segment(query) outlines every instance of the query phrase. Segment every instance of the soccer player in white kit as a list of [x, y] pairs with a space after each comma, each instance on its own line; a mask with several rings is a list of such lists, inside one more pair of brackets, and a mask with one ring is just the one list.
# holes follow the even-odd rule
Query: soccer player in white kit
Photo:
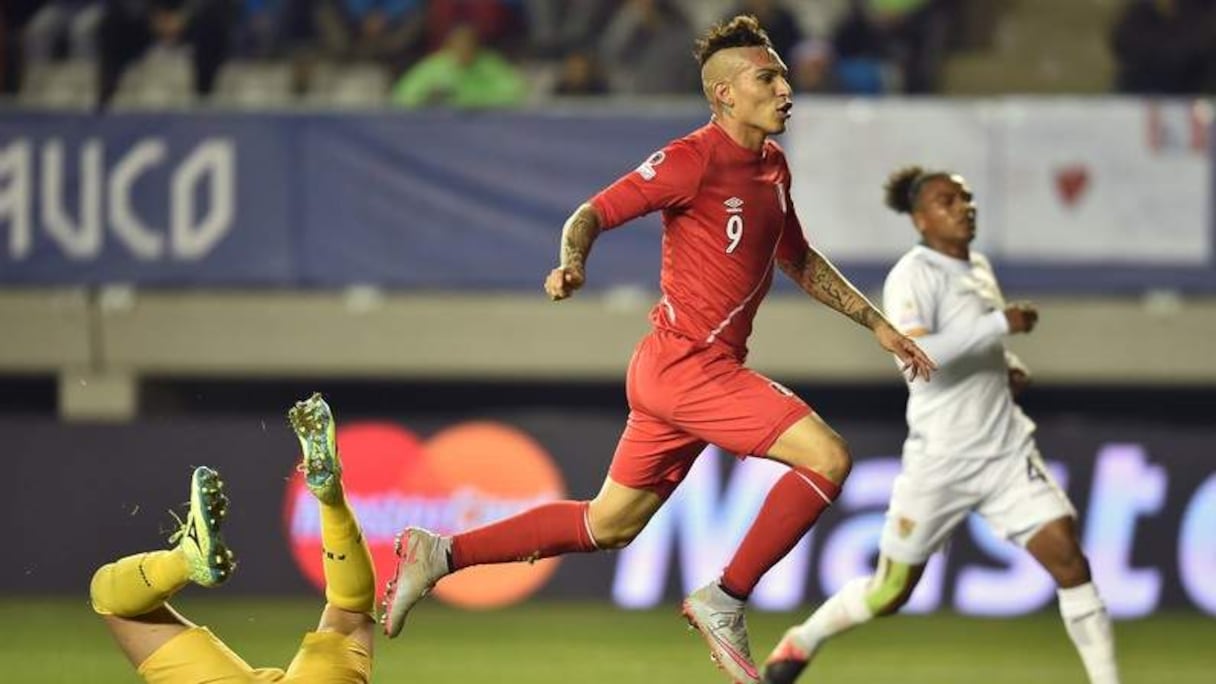
[[1060, 613], [1092, 684], [1118, 684], [1111, 621], [1091, 578], [1089, 564], [1078, 543], [1074, 508], [1044, 466], [1033, 439], [1034, 425], [1013, 400], [1029, 379], [1028, 371], [1002, 344], [1006, 335], [1032, 332], [1038, 317], [1033, 305], [1005, 303], [988, 259], [969, 248], [976, 230], [976, 209], [971, 192], [962, 176], [910, 167], [893, 173], [885, 188], [887, 206], [910, 217], [923, 240], [898, 260], [885, 281], [883, 300], [886, 315], [901, 332], [913, 338], [940, 366], [932, 382], [910, 381], [906, 415], [909, 428], [880, 543], [880, 555], [875, 575], [851, 580], [801, 624], [788, 630], [765, 663], [764, 683], [793, 683], [829, 638], [877, 617], [893, 614], [908, 600], [930, 557], [972, 510], [979, 514], [999, 533], [1023, 547], [1038, 560], [1057, 583]]

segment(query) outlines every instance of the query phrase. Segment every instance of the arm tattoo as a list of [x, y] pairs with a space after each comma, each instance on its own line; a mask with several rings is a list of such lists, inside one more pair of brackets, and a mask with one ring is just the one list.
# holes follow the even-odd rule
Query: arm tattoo
[[600, 220], [594, 208], [589, 204], [583, 204], [574, 212], [566, 222], [562, 232], [560, 255], [560, 267], [584, 268], [586, 260], [592, 245], [601, 231]]
[[872, 329], [885, 319], [879, 310], [862, 295], [827, 259], [814, 250], [810, 250], [794, 262], [783, 262], [778, 265], [809, 295], [867, 328]]

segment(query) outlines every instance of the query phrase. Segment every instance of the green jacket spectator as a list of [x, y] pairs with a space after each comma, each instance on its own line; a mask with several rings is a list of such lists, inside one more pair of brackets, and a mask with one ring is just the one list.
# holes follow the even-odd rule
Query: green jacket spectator
[[475, 32], [469, 27], [462, 26], [454, 29], [441, 49], [422, 60], [402, 76], [394, 87], [392, 98], [394, 103], [405, 107], [446, 106], [457, 108], [488, 108], [513, 106], [523, 101], [527, 91], [525, 80], [511, 63], [497, 53], [481, 46]]

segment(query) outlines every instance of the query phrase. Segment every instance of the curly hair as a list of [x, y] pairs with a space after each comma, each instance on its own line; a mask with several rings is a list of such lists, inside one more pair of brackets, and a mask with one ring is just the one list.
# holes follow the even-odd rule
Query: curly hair
[[919, 166], [909, 166], [897, 170], [890, 175], [884, 187], [885, 204], [895, 212], [903, 214], [910, 214], [914, 211], [919, 198], [919, 194], [926, 182], [938, 178], [950, 178], [948, 173], [940, 171], [928, 171]]
[[741, 47], [764, 47], [772, 49], [773, 45], [767, 34], [761, 27], [758, 20], [753, 15], [738, 15], [728, 21], [716, 24], [709, 29], [703, 36], [696, 41], [694, 55], [702, 67], [716, 53], [725, 49]]

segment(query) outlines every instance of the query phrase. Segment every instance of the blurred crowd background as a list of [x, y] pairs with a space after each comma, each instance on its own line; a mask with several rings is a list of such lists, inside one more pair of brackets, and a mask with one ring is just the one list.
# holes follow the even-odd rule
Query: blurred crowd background
[[699, 91], [698, 72], [689, 55], [692, 38], [713, 22], [743, 12], [757, 15], [789, 66], [798, 92], [855, 95], [913, 94], [1076, 93], [1194, 94], [1216, 92], [1216, 0], [647, 0], [6, 0], [0, 13], [0, 92], [29, 104], [71, 107], [178, 106], [200, 102], [255, 106], [292, 105], [508, 107], [559, 96], [689, 94]]

